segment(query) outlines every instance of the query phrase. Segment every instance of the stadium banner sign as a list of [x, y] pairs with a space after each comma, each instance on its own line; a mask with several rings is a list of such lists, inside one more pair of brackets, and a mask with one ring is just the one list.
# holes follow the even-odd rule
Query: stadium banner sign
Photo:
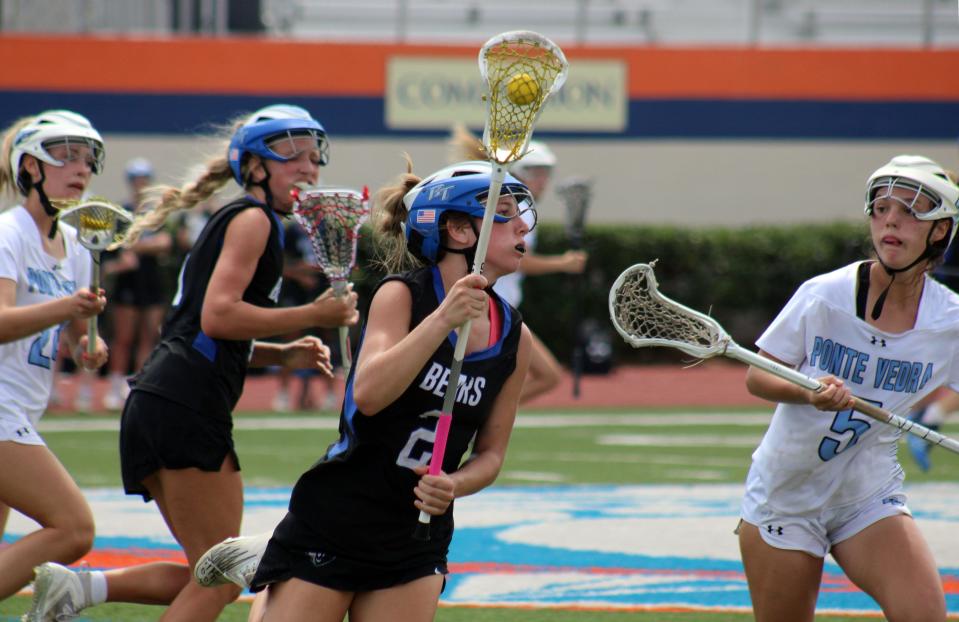
[[[461, 57], [429, 58], [418, 56], [393, 56], [387, 62], [385, 98], [385, 124], [388, 129], [448, 129], [452, 123], [461, 122], [473, 127], [483, 126], [486, 116], [485, 105], [482, 99], [485, 88], [475, 60]], [[618, 60], [577, 60], [570, 63], [569, 76], [563, 88], [549, 99], [537, 128], [553, 131], [622, 132], [628, 125], [628, 71], [625, 63]]]

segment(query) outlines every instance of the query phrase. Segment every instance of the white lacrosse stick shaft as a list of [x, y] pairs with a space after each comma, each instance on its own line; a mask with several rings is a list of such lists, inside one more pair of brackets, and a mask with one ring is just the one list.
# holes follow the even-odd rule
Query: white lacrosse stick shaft
[[[616, 279], [609, 293], [609, 309], [612, 322], [615, 328], [628, 344], [636, 348], [652, 346], [672, 347], [700, 359], [706, 359], [722, 355], [759, 368], [801, 387], [817, 392], [823, 390], [824, 384], [798, 371], [742, 347], [735, 343], [715, 319], [670, 299], [659, 292], [652, 264], [637, 264], [627, 269]], [[618, 305], [630, 306], [619, 301], [621, 290], [630, 289], [630, 279], [637, 274], [643, 274], [648, 298], [654, 302], [633, 306], [650, 310], [649, 315], [654, 315], [653, 309], [668, 309], [672, 316], [700, 329], [694, 338], [683, 339], [641, 334], [620, 322]], [[932, 444], [938, 445], [959, 454], [959, 441], [936, 432], [920, 424], [892, 413], [854, 395], [854, 410], [882, 422], [919, 437]]]
[[[434, 476], [441, 472], [453, 409], [463, 362], [471, 328], [471, 321], [467, 320], [457, 331], [457, 339], [448, 382], [444, 395], [443, 407], [436, 428], [433, 454], [430, 460], [429, 473]], [[471, 274], [481, 274], [491, 234], [495, 211], [506, 172], [505, 165], [493, 162], [489, 189]], [[423, 530], [428, 529], [430, 515], [424, 511], [420, 511], [418, 529]], [[422, 534], [418, 537], [424, 538]]]
[[[352, 365], [352, 361], [349, 343], [349, 328], [346, 326], [339, 326], [338, 329], [341, 359], [341, 363], [343, 368], [344, 377], [348, 377]], [[346, 279], [335, 279], [331, 283], [334, 294], [337, 298], [345, 298], [348, 294]]]
[[[473, 275], [482, 273], [495, 211], [506, 172], [506, 165], [524, 156], [532, 133], [534, 124], [549, 95], [560, 88], [565, 80], [568, 64], [561, 50], [547, 38], [530, 31], [513, 31], [495, 36], [484, 44], [479, 53], [480, 72], [489, 87], [486, 94], [487, 114], [483, 143], [491, 165], [491, 179], [472, 271]], [[461, 370], [472, 323], [468, 321], [457, 330], [457, 340], [441, 412], [436, 426], [433, 453], [430, 458], [429, 473], [436, 476], [441, 470]], [[535, 88], [529, 100], [522, 101], [511, 95], [509, 85], [518, 80], [532, 81]], [[422, 511], [413, 537], [422, 540], [429, 539], [429, 514]]]
[[[854, 410], [881, 422], [917, 436], [932, 444], [941, 446], [959, 454], [959, 441], [941, 434], [913, 421], [897, 415], [860, 398], [854, 396]], [[724, 355], [767, 371], [794, 384], [817, 392], [825, 389], [822, 383], [804, 374], [744, 348], [731, 341], [727, 346]]]
[[[99, 296], [101, 277], [100, 266], [101, 268], [101, 250], [90, 250], [92, 263], [91, 268], [91, 283], [90, 288], [95, 296]], [[88, 335], [87, 354], [92, 357], [95, 354], [98, 331], [98, 316], [93, 314], [88, 320]]]
[[[491, 180], [478, 240], [476, 253], [472, 270], [472, 275], [482, 274], [490, 237], [496, 209], [500, 196], [500, 192], [505, 178], [505, 166], [497, 163], [492, 163]], [[472, 321], [468, 320], [457, 330], [457, 342], [454, 354], [454, 360], [462, 362], [465, 352]], [[447, 395], [451, 393], [455, 394], [455, 390], [451, 391], [448, 385]], [[444, 401], [451, 401], [448, 397], [444, 396]], [[445, 403], [443, 411], [447, 411]]]

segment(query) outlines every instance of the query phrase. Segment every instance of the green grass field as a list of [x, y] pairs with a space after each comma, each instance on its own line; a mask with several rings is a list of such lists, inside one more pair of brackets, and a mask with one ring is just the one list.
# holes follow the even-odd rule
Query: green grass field
[[[570, 411], [562, 415], [582, 415], [568, 425], [553, 413], [526, 415], [514, 431], [506, 463], [497, 486], [537, 483], [575, 484], [738, 483], [744, 480], [752, 450], [765, 430], [765, 411], [719, 413], [696, 413], [685, 408], [681, 411], [605, 412], [589, 413]], [[289, 487], [335, 438], [334, 430], [237, 430], [235, 436], [247, 485]], [[629, 613], [491, 608], [442, 607], [436, 619], [441, 622], [594, 622], [654, 622], [738, 622], [752, 619], [749, 615], [725, 613]], [[116, 431], [49, 431], [43, 433], [49, 445], [83, 487], [120, 487]], [[934, 468], [928, 473], [919, 472], [902, 449], [900, 454], [910, 482], [959, 480], [959, 456], [940, 449], [933, 452]], [[155, 620], [162, 609], [147, 606], [109, 605], [89, 610], [83, 619], [124, 621]], [[0, 620], [13, 620], [30, 606], [26, 597], [15, 597], [0, 604]], [[246, 620], [247, 603], [235, 603], [223, 615], [220, 620]], [[872, 620], [877, 618], [821, 617], [816, 620]]]

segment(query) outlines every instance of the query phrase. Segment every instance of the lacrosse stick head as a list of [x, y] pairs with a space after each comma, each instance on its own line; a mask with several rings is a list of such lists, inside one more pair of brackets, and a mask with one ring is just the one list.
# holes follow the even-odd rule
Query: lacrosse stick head
[[369, 194], [366, 188], [361, 192], [350, 189], [330, 187], [314, 187], [306, 185], [299, 185], [291, 192], [294, 200], [293, 213], [295, 219], [307, 233], [320, 267], [335, 287], [345, 282], [355, 264], [359, 230], [369, 215]]
[[550, 94], [558, 90], [566, 80], [568, 64], [561, 49], [543, 35], [529, 31], [512, 31], [497, 35], [485, 43], [479, 53], [480, 71], [487, 85], [487, 92], [484, 97], [487, 105], [487, 117], [483, 138], [484, 149], [491, 160], [504, 165], [517, 160], [525, 154], [532, 132], [533, 126]]
[[132, 220], [132, 215], [127, 210], [100, 197], [94, 197], [89, 199], [74, 201], [56, 201], [55, 205], [61, 210], [58, 216], [60, 220], [76, 228], [78, 240], [82, 246], [91, 251], [97, 252], [105, 250], [114, 243], [119, 241], [119, 228]]
[[704, 359], [723, 354], [731, 339], [716, 320], [672, 300], [660, 293], [653, 269], [655, 261], [650, 264], [637, 264], [627, 269], [616, 279], [609, 293], [609, 307], [612, 323], [623, 339], [633, 347], [662, 346], [678, 349], [696, 358]]
[[584, 229], [586, 215], [592, 195], [592, 180], [580, 177], [567, 179], [556, 187], [557, 194], [565, 204], [567, 213], [566, 228], [568, 237], [576, 243], [581, 242]]

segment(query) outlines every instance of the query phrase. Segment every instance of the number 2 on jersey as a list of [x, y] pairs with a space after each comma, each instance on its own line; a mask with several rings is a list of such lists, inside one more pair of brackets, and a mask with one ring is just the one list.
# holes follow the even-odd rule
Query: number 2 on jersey
[[[829, 429], [842, 437], [851, 431], [852, 435], [844, 446], [842, 446], [842, 439], [837, 439], [830, 436], [825, 436], [820, 443], [818, 451], [820, 458], [824, 461], [830, 460], [857, 443], [859, 437], [872, 427], [866, 420], [855, 417], [853, 408], [837, 412]], [[882, 403], [871, 400], [866, 400], [880, 407]]]
[[400, 452], [396, 460], [396, 464], [410, 469], [415, 469], [416, 467], [429, 464], [430, 459], [432, 455], [432, 446], [435, 440], [435, 430], [431, 430], [426, 428], [418, 428], [411, 433], [405, 445]]
[[29, 364], [38, 366], [46, 369], [50, 369], [57, 356], [61, 327], [57, 326], [46, 329], [39, 334], [31, 344], [28, 359]]

